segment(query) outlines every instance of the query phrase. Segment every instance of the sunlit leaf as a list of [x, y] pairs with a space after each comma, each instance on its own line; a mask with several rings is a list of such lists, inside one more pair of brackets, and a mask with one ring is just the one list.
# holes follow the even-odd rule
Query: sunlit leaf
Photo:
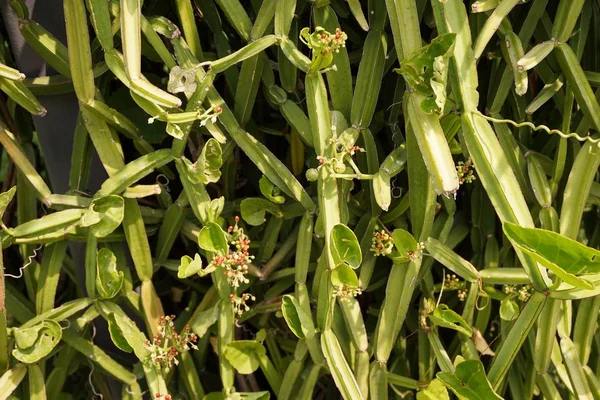
[[226, 255], [228, 251], [228, 244], [225, 232], [223, 230], [218, 224], [214, 222], [210, 222], [199, 231], [198, 241], [199, 247], [206, 251], [217, 253], [222, 255]]
[[574, 286], [584, 289], [593, 289], [593, 284], [586, 280], [579, 278], [574, 275], [600, 272], [600, 251], [594, 249], [554, 232], [535, 228], [526, 228], [507, 222], [503, 226], [504, 232], [514, 246], [529, 255], [564, 281]]
[[436, 376], [461, 400], [494, 400], [492, 399], [502, 400], [502, 398], [496, 394], [487, 378], [483, 365], [479, 360], [470, 360], [461, 362], [456, 366], [456, 370], [454, 374], [446, 372], [438, 372]]
[[336, 268], [331, 271], [331, 283], [335, 286], [346, 286], [350, 288], [359, 288], [359, 281], [357, 276], [354, 270], [346, 264], [342, 263], [337, 265]]
[[446, 87], [449, 61], [456, 37], [455, 33], [446, 33], [438, 36], [429, 44], [417, 50], [402, 60], [400, 68], [395, 70], [402, 74], [412, 89], [425, 96], [420, 106], [426, 113], [433, 113], [442, 114], [446, 99]]
[[217, 322], [219, 315], [219, 302], [212, 307], [198, 314], [197, 317], [190, 322], [190, 326], [193, 332], [199, 337], [203, 337], [211, 326]]
[[257, 370], [259, 366], [259, 357], [266, 355], [266, 350], [264, 346], [256, 341], [244, 340], [239, 340], [226, 344], [223, 351], [223, 355], [238, 372], [242, 374], [250, 374]]
[[103, 299], [109, 299], [115, 297], [121, 289], [123, 282], [124, 276], [123, 272], [117, 270], [117, 260], [114, 254], [107, 248], [103, 248], [98, 251], [97, 258], [96, 289], [99, 297]]
[[124, 214], [124, 199], [117, 195], [110, 195], [98, 199], [94, 199], [81, 218], [81, 227], [89, 227], [90, 231], [97, 237], [103, 237], [107, 236], [115, 230], [120, 225], [123, 220]]
[[8, 191], [1, 193], [0, 194], [0, 217], [1, 219], [3, 215], [7, 208], [9, 204], [12, 200], [16, 192], [16, 186], [12, 186]]
[[259, 181], [259, 187], [261, 192], [263, 196], [272, 202], [276, 204], [283, 204], [286, 199], [280, 195], [280, 191], [267, 177], [263, 175]]
[[406, 262], [410, 260], [412, 254], [418, 250], [418, 243], [414, 238], [408, 231], [401, 229], [395, 229], [392, 233], [392, 237], [394, 244], [395, 250], [390, 256], [396, 262]]
[[383, 211], [387, 211], [391, 203], [391, 184], [389, 176], [381, 171], [378, 171], [375, 175], [372, 181], [373, 191], [377, 204], [381, 207]]
[[23, 329], [15, 329], [14, 334], [16, 347], [12, 352], [13, 356], [19, 361], [30, 364], [35, 363], [49, 355], [60, 341], [62, 337], [62, 328], [55, 320], [45, 320], [29, 328]]
[[116, 321], [114, 313], [108, 313], [108, 328], [111, 339], [117, 348], [125, 352], [130, 353], [134, 350], [129, 344], [122, 331]]
[[447, 390], [442, 381], [438, 379], [433, 379], [429, 384], [427, 388], [418, 392], [416, 396], [417, 400], [449, 400], [450, 398]]
[[312, 318], [300, 305], [294, 296], [290, 295], [285, 295], [282, 299], [282, 313], [287, 324], [290, 329], [298, 338], [303, 339], [307, 338], [310, 339], [314, 337], [315, 329]]
[[267, 212], [277, 216], [281, 216], [281, 212], [279, 206], [265, 199], [259, 198], [245, 198], [240, 204], [241, 217], [250, 225], [257, 226], [262, 224], [266, 221], [265, 216]]
[[507, 296], [501, 301], [500, 310], [500, 317], [504, 320], [511, 321], [517, 318], [519, 313], [519, 307], [515, 301], [513, 300], [514, 296]]
[[333, 227], [330, 235], [331, 241], [331, 251], [336, 264], [345, 263], [354, 269], [358, 268], [362, 261], [362, 254], [360, 245], [353, 231], [344, 224], [338, 224]]
[[431, 321], [436, 325], [440, 327], [448, 328], [453, 329], [470, 337], [472, 334], [471, 328], [461, 316], [444, 304], [440, 304], [433, 312], [434, 313], [428, 316]]
[[178, 269], [177, 275], [179, 279], [184, 279], [199, 273], [203, 271], [202, 270], [203, 264], [199, 254], [196, 254], [194, 259], [186, 255], [181, 258], [181, 263]]
[[198, 159], [194, 165], [199, 175], [200, 180], [205, 184], [217, 182], [220, 179], [221, 173], [220, 169], [223, 163], [222, 156], [222, 150], [218, 141], [211, 137], [205, 144]]

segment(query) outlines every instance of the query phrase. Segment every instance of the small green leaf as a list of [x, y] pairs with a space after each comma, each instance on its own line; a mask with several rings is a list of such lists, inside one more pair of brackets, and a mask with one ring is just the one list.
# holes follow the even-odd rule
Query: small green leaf
[[50, 354], [62, 338], [62, 328], [58, 323], [52, 320], [45, 320], [29, 328], [23, 329], [16, 329], [14, 330], [16, 348], [12, 352], [13, 356], [18, 360], [24, 363], [30, 364], [35, 363]]
[[120, 225], [123, 220], [124, 214], [124, 199], [117, 195], [111, 195], [93, 200], [89, 207], [81, 217], [81, 227], [89, 227], [90, 231], [97, 237], [103, 237], [107, 236], [115, 230]]
[[9, 204], [12, 200], [16, 192], [16, 186], [12, 186], [7, 192], [0, 193], [0, 217], [1, 219], [3, 215], [7, 208]]
[[133, 352], [133, 348], [129, 344], [122, 331], [116, 321], [114, 313], [109, 313], [107, 319], [109, 332], [111, 339], [117, 348], [125, 352], [129, 353]]
[[263, 196], [272, 202], [276, 204], [283, 204], [286, 199], [280, 195], [280, 191], [267, 177], [263, 175], [259, 181], [259, 187], [261, 192]]
[[184, 279], [194, 275], [202, 271], [202, 265], [203, 267], [202, 261], [199, 255], [197, 253], [192, 261], [192, 258], [186, 255], [181, 258], [181, 263], [178, 269], [177, 275], [179, 279]]
[[446, 372], [438, 372], [436, 376], [461, 400], [502, 400], [502, 398], [496, 394], [486, 376], [483, 364], [478, 360], [468, 360], [460, 363], [456, 366], [456, 370], [454, 374]]
[[267, 331], [263, 328], [256, 333], [255, 340], [260, 343], [263, 343], [265, 339], [266, 341], [267, 335]]
[[281, 216], [281, 212], [279, 206], [265, 199], [259, 198], [245, 198], [240, 204], [241, 217], [250, 225], [259, 226], [265, 222], [265, 214], [268, 212], [276, 216]]
[[389, 256], [392, 257], [397, 261], [409, 261], [412, 253], [415, 253], [418, 249], [418, 243], [414, 238], [408, 231], [401, 229], [395, 229], [392, 233], [392, 238], [398, 254], [391, 253], [393, 254]]
[[182, 129], [178, 125], [174, 123], [168, 122], [166, 126], [166, 132], [171, 136], [177, 139], [181, 139], [184, 137], [184, 133]]
[[504, 232], [514, 246], [529, 255], [564, 281], [574, 286], [584, 289], [593, 289], [593, 284], [586, 280], [574, 276], [580, 274], [600, 273], [600, 251], [591, 248], [557, 233], [541, 229], [531, 228], [526, 228], [507, 222], [503, 226]]
[[401, 73], [409, 85], [420, 94], [426, 96], [420, 105], [421, 109], [427, 113], [433, 113], [442, 114], [446, 99], [446, 87], [449, 61], [457, 34], [451, 33], [439, 35], [428, 45], [417, 50], [402, 61], [401, 67], [395, 71]]
[[123, 272], [117, 270], [117, 260], [114, 254], [107, 248], [101, 248], [97, 254], [97, 264], [96, 289], [99, 297], [103, 299], [109, 299], [115, 297], [121, 289], [123, 282], [124, 276]]
[[504, 320], [511, 321], [517, 318], [519, 314], [519, 308], [516, 302], [512, 300], [514, 298], [514, 294], [513, 296], [507, 296], [501, 301], [500, 312], [500, 317]]
[[223, 351], [223, 355], [238, 372], [242, 374], [250, 374], [257, 370], [259, 366], [259, 357], [266, 354], [266, 350], [264, 346], [256, 341], [244, 340], [239, 340], [226, 344]]
[[354, 270], [346, 264], [342, 263], [337, 265], [336, 268], [331, 271], [331, 283], [335, 286], [346, 286], [352, 288], [359, 288], [359, 281], [357, 276]]
[[383, 211], [387, 211], [391, 203], [391, 184], [389, 176], [382, 171], [378, 171], [375, 175], [372, 181], [373, 189], [373, 193], [376, 201], [379, 206]]
[[218, 198], [212, 199], [209, 203], [208, 201], [202, 202], [199, 206], [200, 208], [205, 210], [204, 213], [207, 217], [207, 222], [216, 222], [220, 216], [224, 208], [225, 198], [222, 196]]
[[436, 325], [442, 327], [453, 329], [470, 337], [472, 336], [472, 329], [461, 316], [452, 310], [445, 304], [440, 304], [434, 311], [432, 315], [429, 315], [430, 320]]
[[220, 179], [221, 173], [220, 169], [223, 163], [222, 156], [222, 150], [219, 143], [216, 139], [212, 138], [206, 142], [198, 159], [194, 165], [200, 175], [199, 176], [201, 182], [205, 184], [217, 182]]
[[210, 222], [205, 226], [201, 229], [198, 237], [198, 241], [199, 247], [206, 251], [217, 253], [223, 255], [227, 255], [229, 247], [225, 232], [223, 230], [218, 224], [214, 222]]
[[291, 295], [285, 295], [282, 299], [282, 313], [287, 324], [290, 329], [298, 338], [303, 339], [307, 338], [310, 339], [314, 337], [315, 333], [315, 327], [311, 316], [307, 314], [305, 310], [300, 305], [295, 297]]
[[344, 151], [354, 146], [359, 136], [359, 131], [355, 128], [351, 127], [344, 130], [339, 136], [336, 141], [337, 147], [338, 145], [338, 150]]
[[442, 381], [436, 378], [436, 379], [432, 380], [427, 388], [418, 392], [416, 396], [417, 400], [450, 400], [448, 392]]
[[330, 235], [331, 241], [331, 251], [336, 264], [347, 263], [351, 268], [355, 269], [359, 267], [362, 261], [362, 254], [360, 245], [353, 231], [344, 224], [338, 224], [333, 227]]
[[190, 322], [190, 326], [193, 332], [201, 338], [205, 335], [209, 328], [217, 322], [219, 315], [219, 302], [212, 307], [198, 314], [194, 320]]
[[196, 68], [181, 68], [180, 66], [176, 66], [170, 69], [168, 84], [167, 85], [167, 89], [169, 92], [174, 94], [183, 92], [188, 99], [190, 98], [192, 94], [196, 91], [197, 86], [196, 79]]

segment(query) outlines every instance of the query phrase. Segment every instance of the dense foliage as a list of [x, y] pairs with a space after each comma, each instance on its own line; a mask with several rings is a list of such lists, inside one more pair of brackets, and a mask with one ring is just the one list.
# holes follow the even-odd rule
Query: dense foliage
[[[145, 0], [63, 0], [68, 43], [62, 43], [33, 20], [23, 0], [8, 1], [26, 41], [59, 75], [27, 78], [15, 68], [6, 37], [0, 50], [0, 135], [2, 162], [0, 285], [0, 398], [247, 399], [450, 399], [600, 399], [600, 251], [600, 184], [596, 178], [600, 157], [600, 0], [485, 0], [467, 4], [457, 0]], [[80, 105], [67, 194], [50, 189], [31, 116], [47, 113], [36, 97], [74, 92]], [[88, 185], [94, 150], [108, 176], [98, 189]], [[76, 241], [86, 248], [81, 257], [73, 249]]]

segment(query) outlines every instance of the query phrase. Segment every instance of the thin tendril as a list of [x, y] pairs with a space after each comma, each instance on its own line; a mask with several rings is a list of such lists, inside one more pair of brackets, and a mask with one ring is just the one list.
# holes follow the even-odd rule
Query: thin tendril
[[537, 126], [530, 122], [524, 122], [518, 123], [512, 120], [508, 119], [502, 119], [490, 117], [485, 115], [478, 111], [473, 111], [473, 113], [489, 121], [497, 123], [507, 123], [512, 125], [518, 128], [524, 127], [528, 127], [535, 131], [539, 131], [541, 130], [546, 132], [549, 134], [557, 134], [563, 138], [567, 139], [574, 138], [581, 142], [589, 142], [595, 145], [600, 148], [600, 138], [594, 139], [588, 136], [583, 137], [578, 134], [574, 132], [568, 133], [568, 134], [556, 129], [552, 129], [544, 125], [539, 125]]
[[96, 391], [95, 387], [93, 384], [92, 380], [92, 376], [94, 372], [95, 368], [94, 364], [91, 361], [87, 360], [90, 362], [91, 370], [88, 376], [88, 382], [91, 388], [94, 395], [92, 398], [98, 397], [101, 400], [103, 400], [103, 394]]
[[43, 245], [41, 243], [38, 247], [33, 250], [33, 254], [29, 256], [28, 255], [28, 260], [23, 266], [19, 268], [19, 275], [8, 274], [4, 274], [5, 277], [10, 277], [16, 279], [20, 279], [23, 275], [23, 270], [29, 266], [33, 263], [33, 261], [37, 255], [37, 252], [42, 249]]

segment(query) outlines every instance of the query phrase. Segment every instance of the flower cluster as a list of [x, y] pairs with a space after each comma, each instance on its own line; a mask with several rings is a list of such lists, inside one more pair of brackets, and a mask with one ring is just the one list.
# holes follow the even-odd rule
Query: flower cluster
[[472, 183], [476, 178], [473, 171], [472, 166], [472, 161], [470, 158], [465, 162], [460, 161], [456, 167], [460, 185], [461, 184], [468, 183]]
[[255, 296], [248, 293], [242, 293], [239, 297], [234, 294], [230, 294], [230, 299], [234, 307], [234, 311], [235, 315], [240, 316], [245, 312], [249, 310], [249, 306], [245, 303], [249, 300], [254, 301], [256, 300]]
[[154, 336], [152, 342], [146, 339], [145, 346], [149, 350], [151, 361], [158, 367], [164, 368], [166, 372], [169, 372], [173, 365], [178, 365], [179, 361], [176, 357], [181, 353], [193, 349], [197, 349], [196, 343], [198, 339], [196, 335], [192, 332], [190, 327], [187, 324], [179, 335], [175, 330], [174, 323], [175, 315], [169, 316], [161, 316], [158, 328], [158, 334]]
[[310, 35], [307, 30], [302, 32], [300, 37], [302, 41], [314, 51], [324, 55], [335, 52], [339, 52], [339, 49], [345, 47], [345, 43], [347, 39], [347, 34], [343, 32], [340, 28], [337, 28], [334, 34], [329, 33], [328, 31], [321, 27], [316, 27], [314, 32]]
[[464, 301], [468, 293], [468, 289], [466, 288], [465, 283], [458, 278], [455, 274], [447, 274], [444, 281], [444, 289], [449, 290], [457, 290], [457, 295], [460, 301]]
[[370, 249], [374, 254], [376, 256], [385, 256], [390, 254], [393, 250], [393, 240], [391, 236], [384, 230], [379, 231], [373, 231], [372, 243]]
[[156, 392], [155, 399], [160, 400], [172, 400], [172, 396], [168, 394], [162, 395], [164, 394], [157, 393]]
[[230, 235], [229, 244], [235, 248], [230, 250], [228, 255], [218, 255], [214, 257], [211, 263], [214, 267], [224, 267], [223, 275], [227, 276], [228, 282], [233, 288], [237, 288], [243, 284], [249, 283], [249, 280], [245, 276], [248, 272], [248, 266], [255, 257], [249, 254], [249, 247], [250, 241], [242, 228], [238, 227], [239, 217], [235, 216], [235, 225], [227, 227]]
[[355, 297], [362, 294], [362, 290], [359, 286], [358, 288], [352, 287], [345, 285], [341, 285], [343, 286], [334, 286], [333, 293], [333, 295], [339, 297], [341, 300], [345, 300], [351, 297]]
[[425, 250], [426, 246], [424, 242], [417, 243], [417, 247], [413, 253], [413, 251], [409, 251], [408, 253], [408, 257], [413, 261], [422, 257], [423, 253], [423, 250]]
[[355, 155], [356, 152], [366, 152], [366, 150], [365, 149], [355, 145], [355, 146], [348, 147], [346, 150], [347, 153], [351, 156]]
[[457, 290], [463, 287], [464, 286], [463, 284], [458, 277], [454, 274], [450, 275], [451, 274], [447, 274], [444, 283], [445, 289], [450, 290]]
[[504, 285], [503, 290], [505, 294], [516, 294], [518, 299], [523, 302], [528, 301], [531, 296], [532, 292], [532, 286], [527, 284], [528, 285], [523, 285], [519, 287], [516, 285]]

